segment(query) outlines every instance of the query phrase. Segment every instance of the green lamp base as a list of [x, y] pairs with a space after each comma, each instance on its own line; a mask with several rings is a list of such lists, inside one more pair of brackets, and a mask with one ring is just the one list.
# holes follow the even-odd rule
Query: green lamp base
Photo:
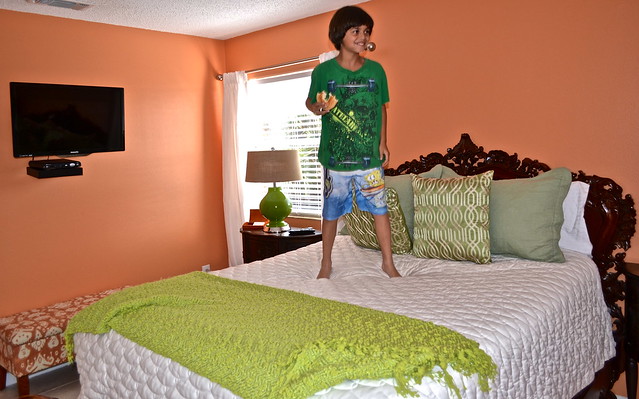
[[292, 204], [289, 199], [285, 196], [280, 187], [269, 187], [267, 194], [260, 203], [260, 211], [265, 218], [268, 219], [268, 223], [266, 223], [263, 230], [266, 232], [276, 233], [283, 232], [290, 230], [290, 226], [284, 220], [292, 212]]

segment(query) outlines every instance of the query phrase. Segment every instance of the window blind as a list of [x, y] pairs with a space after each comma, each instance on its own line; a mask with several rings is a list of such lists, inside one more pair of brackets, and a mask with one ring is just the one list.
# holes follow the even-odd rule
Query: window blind
[[246, 141], [250, 150], [295, 149], [299, 151], [303, 179], [299, 181], [278, 183], [293, 205], [292, 216], [320, 217], [322, 207], [322, 169], [317, 157], [321, 132], [321, 119], [307, 110], [304, 104], [310, 84], [310, 70], [289, 74], [250, 80], [248, 87], [248, 100], [250, 104], [250, 118], [253, 126]]

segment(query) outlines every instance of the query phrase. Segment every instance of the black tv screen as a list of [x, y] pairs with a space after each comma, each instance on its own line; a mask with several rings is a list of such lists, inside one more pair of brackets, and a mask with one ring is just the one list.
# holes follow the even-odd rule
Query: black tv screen
[[34, 83], [10, 82], [10, 95], [14, 157], [53, 156], [84, 155], [99, 152], [124, 151], [124, 88]]

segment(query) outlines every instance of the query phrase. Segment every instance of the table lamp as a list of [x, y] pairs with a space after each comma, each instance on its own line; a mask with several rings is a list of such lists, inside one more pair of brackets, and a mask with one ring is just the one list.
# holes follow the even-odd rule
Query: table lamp
[[276, 150], [272, 149], [271, 151], [251, 151], [247, 153], [247, 157], [246, 182], [264, 182], [273, 183], [273, 187], [269, 187], [267, 194], [260, 202], [260, 211], [264, 217], [269, 220], [264, 227], [264, 231], [274, 233], [284, 232], [290, 230], [289, 225], [283, 220], [291, 214], [292, 206], [291, 201], [285, 196], [280, 187], [275, 186], [277, 182], [282, 182], [298, 180], [302, 179], [299, 157], [297, 150]]

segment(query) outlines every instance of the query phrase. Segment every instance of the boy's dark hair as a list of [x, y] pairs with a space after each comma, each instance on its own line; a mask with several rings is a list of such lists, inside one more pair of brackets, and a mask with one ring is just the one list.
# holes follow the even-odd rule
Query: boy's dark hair
[[337, 50], [341, 49], [342, 40], [349, 29], [363, 25], [367, 26], [372, 34], [374, 22], [371, 16], [362, 9], [356, 6], [346, 6], [336, 11], [329, 24], [329, 38]]

